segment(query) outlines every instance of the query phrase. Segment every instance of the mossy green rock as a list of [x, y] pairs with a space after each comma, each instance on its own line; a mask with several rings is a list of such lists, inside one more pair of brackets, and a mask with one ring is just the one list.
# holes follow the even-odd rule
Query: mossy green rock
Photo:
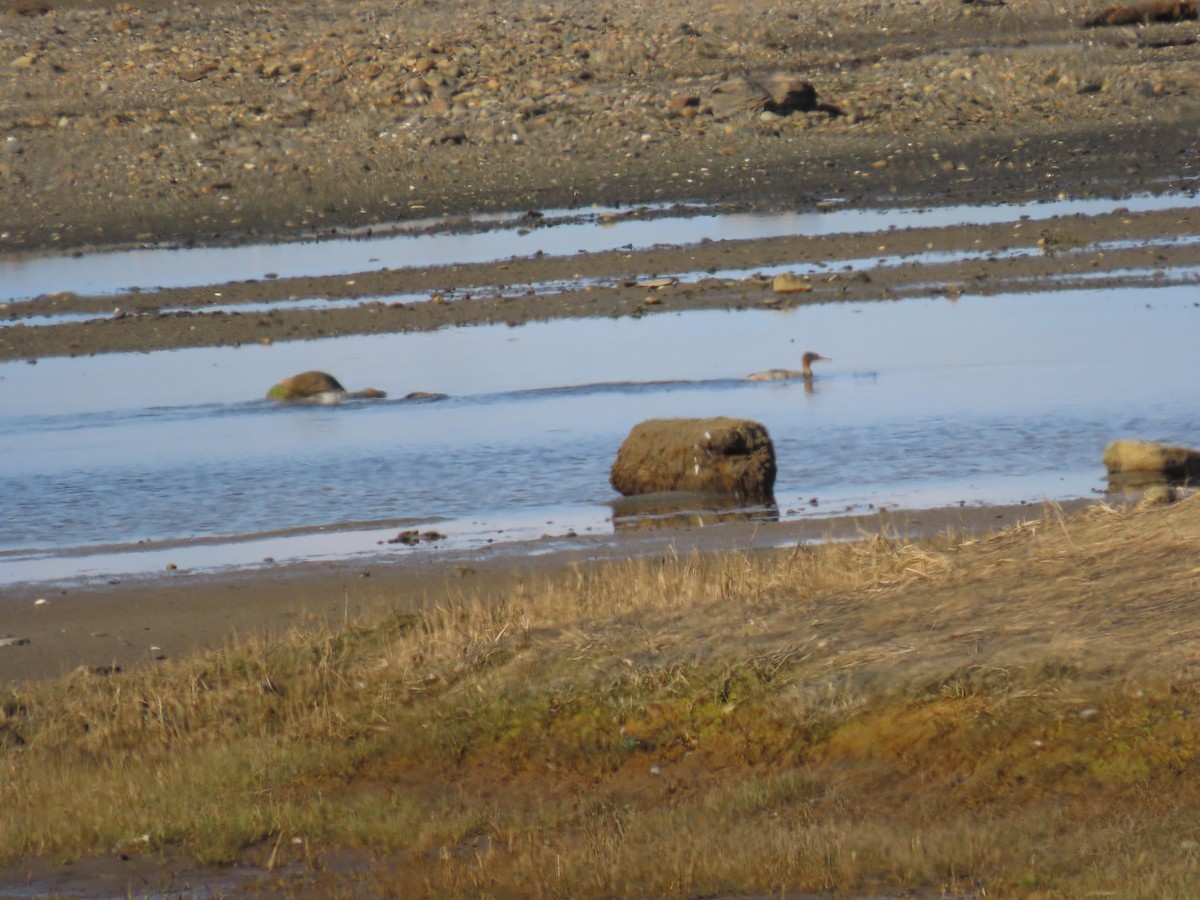
[[754, 421], [721, 417], [700, 419], [651, 419], [636, 425], [621, 446], [610, 473], [610, 482], [617, 491], [626, 496], [675, 491], [687, 491], [718, 495], [744, 502], [771, 502], [777, 466], [773, 445], [765, 427]]
[[327, 373], [313, 370], [304, 372], [284, 379], [270, 388], [267, 394], [268, 399], [279, 400], [288, 400], [303, 399], [327, 392], [342, 392], [346, 390], [337, 379]]

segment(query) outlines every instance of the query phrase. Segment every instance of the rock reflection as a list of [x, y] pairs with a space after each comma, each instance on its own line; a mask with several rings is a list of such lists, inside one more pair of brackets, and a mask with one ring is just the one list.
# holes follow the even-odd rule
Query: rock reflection
[[692, 527], [704, 527], [718, 524], [779, 521], [779, 511], [773, 499], [766, 505], [748, 506], [734, 498], [723, 495], [683, 491], [672, 491], [617, 498], [611, 502], [614, 533], [643, 532]]
[[1157, 504], [1174, 502], [1183, 495], [1195, 491], [1195, 483], [1185, 479], [1172, 478], [1156, 473], [1140, 472], [1142, 473], [1123, 473], [1109, 476], [1107, 483], [1106, 496], [1111, 500], [1124, 502], [1135, 501]]
[[1160, 503], [1173, 501], [1177, 495], [1176, 488], [1188, 488], [1200, 483], [1200, 451], [1188, 447], [1171, 445], [1153, 441], [1121, 439], [1110, 442], [1104, 452], [1103, 462], [1108, 472], [1107, 495], [1114, 498], [1127, 499], [1140, 498], [1144, 501]]

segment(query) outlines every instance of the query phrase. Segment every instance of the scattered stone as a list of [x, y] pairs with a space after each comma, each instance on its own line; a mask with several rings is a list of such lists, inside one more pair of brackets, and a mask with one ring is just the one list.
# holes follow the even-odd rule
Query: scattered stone
[[1113, 26], [1135, 24], [1146, 24], [1152, 22], [1178, 22], [1200, 18], [1200, 2], [1196, 0], [1147, 0], [1141, 3], [1108, 7], [1084, 22], [1085, 27]]
[[762, 113], [773, 100], [770, 93], [758, 82], [745, 78], [734, 78], [717, 85], [709, 96], [709, 109], [714, 119], [721, 121], [739, 117], [751, 118]]
[[0, 648], [23, 646], [27, 645], [31, 642], [26, 638], [10, 637], [0, 637]]
[[808, 112], [817, 109], [817, 92], [811, 82], [794, 76], [777, 74], [767, 83], [767, 90], [770, 95], [770, 100], [766, 106], [767, 111], [783, 117], [796, 112]]
[[743, 77], [731, 78], [715, 86], [709, 97], [708, 110], [715, 120], [722, 121], [738, 118], [757, 118], [767, 121], [776, 121], [794, 114], [821, 111], [833, 116], [845, 115], [840, 107], [818, 101], [816, 89], [809, 81], [784, 73], [777, 73], [762, 82]]
[[806, 278], [790, 273], [782, 273], [775, 276], [772, 282], [772, 288], [776, 294], [808, 293], [813, 291], [813, 285]]
[[217, 64], [209, 62], [210, 63], [204, 63], [180, 72], [179, 77], [184, 82], [192, 83], [200, 81], [204, 79], [211, 73], [218, 69]]
[[679, 114], [684, 114], [689, 110], [695, 110], [699, 108], [700, 104], [700, 100], [699, 96], [692, 94], [678, 94], [673, 96], [668, 100], [667, 105], [668, 111]]
[[38, 17], [46, 15], [51, 11], [51, 6], [47, 3], [35, 2], [30, 2], [30, 0], [19, 0], [15, 4], [8, 8], [9, 15], [28, 17]]
[[777, 466], [773, 445], [765, 427], [754, 421], [723, 417], [701, 419], [656, 419], [643, 421], [634, 427], [621, 446], [610, 472], [610, 482], [617, 491], [626, 496], [673, 491], [689, 491], [722, 495], [746, 502], [771, 502]]
[[386, 540], [387, 544], [402, 544], [408, 546], [415, 546], [422, 542], [431, 542], [444, 539], [446, 536], [433, 530], [421, 532], [415, 529], [411, 529], [400, 532], [395, 538]]

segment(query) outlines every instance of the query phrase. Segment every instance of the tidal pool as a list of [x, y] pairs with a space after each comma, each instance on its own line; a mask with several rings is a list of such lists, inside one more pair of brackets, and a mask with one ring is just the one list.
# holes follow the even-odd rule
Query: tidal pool
[[906, 227], [937, 227], [1041, 219], [1070, 214], [1098, 215], [1121, 209], [1137, 212], [1195, 206], [1195, 195], [1169, 194], [1160, 196], [1140, 195], [1123, 199], [1075, 199], [1044, 203], [919, 208], [806, 210], [768, 214], [756, 213], [668, 215], [657, 209], [652, 217], [621, 217], [616, 210], [547, 216], [532, 223], [519, 217], [487, 221], [487, 230], [470, 232], [407, 233], [272, 244], [171, 249], [139, 249], [68, 256], [0, 257], [0, 302], [22, 300], [57, 291], [104, 295], [138, 287], [145, 289], [192, 286], [259, 278], [271, 274], [286, 277], [346, 274], [388, 268], [406, 268], [496, 261], [539, 253], [558, 256], [623, 248], [638, 249], [663, 244], [682, 246], [706, 240], [741, 240], [786, 236], [873, 232]]
[[[785, 311], [728, 311], [471, 328], [284, 344], [15, 362], [0, 365], [0, 583], [108, 578], [161, 571], [168, 561], [184, 568], [217, 569], [309, 558], [341, 558], [488, 546], [517, 539], [612, 532], [608, 468], [630, 427], [649, 417], [731, 415], [763, 421], [775, 442], [779, 465], [776, 494], [781, 518], [818, 516], [890, 506], [911, 507], [1069, 499], [1104, 489], [1101, 452], [1114, 437], [1138, 437], [1194, 444], [1200, 429], [1200, 404], [1192, 390], [1200, 300], [1193, 285], [803, 306]], [[371, 385], [388, 391], [391, 399], [332, 407], [280, 407], [260, 398], [278, 378], [310, 367], [332, 371], [350, 388]], [[810, 394], [801, 383], [748, 383], [741, 377], [764, 367], [794, 367], [807, 348], [829, 356]], [[445, 539], [409, 549], [385, 541], [404, 528], [436, 529]], [[445, 392], [447, 400], [419, 404], [398, 399], [413, 390]]]

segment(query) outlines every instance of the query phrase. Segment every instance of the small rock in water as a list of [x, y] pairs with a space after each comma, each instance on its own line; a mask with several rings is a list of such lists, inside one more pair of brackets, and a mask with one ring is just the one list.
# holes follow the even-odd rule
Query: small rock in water
[[428, 530], [422, 533], [413, 528], [409, 530], [401, 531], [396, 537], [388, 540], [387, 544], [403, 544], [409, 546], [414, 546], [423, 541], [429, 542], [444, 539], [445, 535], [432, 530]]
[[772, 284], [774, 292], [778, 294], [789, 293], [807, 293], [813, 291], [813, 285], [806, 279], [790, 273], [782, 273], [774, 277]]

